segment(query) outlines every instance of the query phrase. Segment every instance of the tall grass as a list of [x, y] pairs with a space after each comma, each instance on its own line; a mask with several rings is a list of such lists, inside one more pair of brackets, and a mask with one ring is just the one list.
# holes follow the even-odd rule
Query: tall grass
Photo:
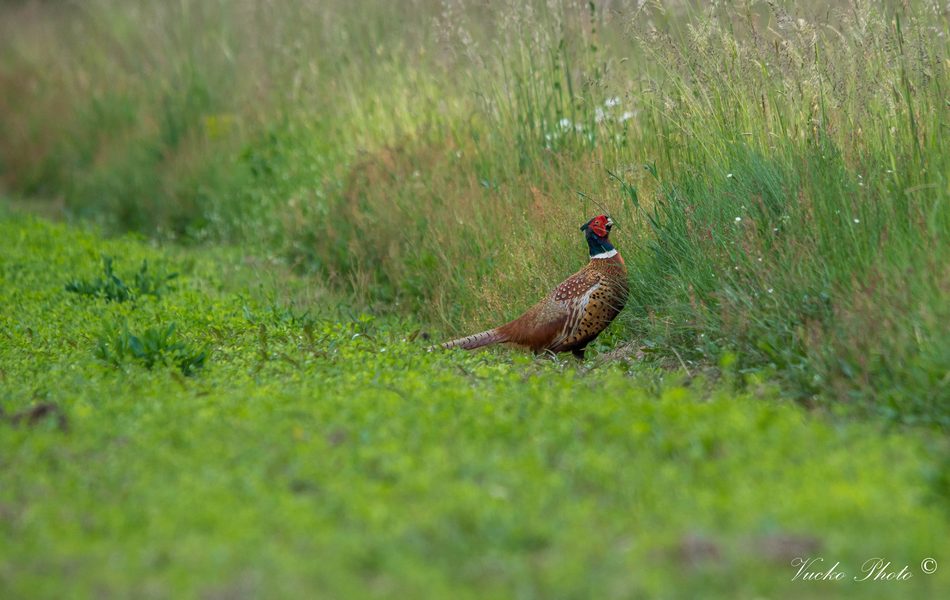
[[448, 331], [462, 331], [511, 317], [585, 259], [576, 227], [599, 208], [576, 192], [608, 206], [621, 225], [615, 235], [631, 269], [633, 296], [616, 335], [686, 365], [725, 365], [751, 377], [775, 376], [792, 396], [810, 403], [845, 404], [905, 421], [950, 425], [950, 319], [948, 91], [948, 8], [933, 2], [886, 2], [694, 4], [681, 2], [348, 3], [259, 2], [153, 3], [99, 0], [85, 4], [27, 3], [1, 9], [0, 118], [7, 133], [0, 141], [2, 180], [17, 194], [61, 199], [69, 214], [178, 239], [231, 241], [280, 257], [375, 308], [416, 313]]

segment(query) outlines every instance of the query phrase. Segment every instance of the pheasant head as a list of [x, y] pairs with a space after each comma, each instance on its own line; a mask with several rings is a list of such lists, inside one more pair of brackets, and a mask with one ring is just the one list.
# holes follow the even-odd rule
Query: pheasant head
[[616, 255], [616, 250], [608, 239], [610, 231], [613, 225], [612, 219], [607, 215], [599, 215], [586, 222], [580, 229], [585, 233], [589, 248], [590, 258], [609, 258]]

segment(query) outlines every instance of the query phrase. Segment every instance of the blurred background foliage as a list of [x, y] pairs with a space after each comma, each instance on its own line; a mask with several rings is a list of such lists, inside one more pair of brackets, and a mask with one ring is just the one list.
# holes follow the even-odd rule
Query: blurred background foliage
[[742, 2], [620, 1], [391, 2], [230, 0], [161, 2], [97, 0], [83, 2], [24, 0], [0, 3], [0, 182], [38, 209], [188, 244], [230, 244], [276, 259], [346, 295], [363, 308], [411, 315], [454, 334], [510, 318], [585, 260], [577, 227], [600, 208], [576, 192], [599, 199], [620, 224], [614, 236], [631, 270], [632, 302], [604, 343], [632, 340], [656, 358], [694, 366], [719, 365], [741, 376], [772, 377], [789, 396], [811, 405], [833, 402], [910, 423], [950, 426], [950, 243], [948, 111], [950, 8], [937, 1]]

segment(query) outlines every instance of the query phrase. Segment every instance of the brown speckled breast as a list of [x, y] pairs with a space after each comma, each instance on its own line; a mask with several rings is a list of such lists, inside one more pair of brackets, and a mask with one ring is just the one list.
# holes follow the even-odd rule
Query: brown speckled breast
[[584, 269], [597, 274], [597, 283], [588, 290], [585, 295], [577, 298], [578, 305], [574, 308], [578, 314], [568, 322], [561, 338], [551, 350], [558, 352], [571, 351], [583, 348], [600, 334], [616, 317], [626, 304], [629, 289], [626, 268], [618, 255], [611, 259], [593, 259]]

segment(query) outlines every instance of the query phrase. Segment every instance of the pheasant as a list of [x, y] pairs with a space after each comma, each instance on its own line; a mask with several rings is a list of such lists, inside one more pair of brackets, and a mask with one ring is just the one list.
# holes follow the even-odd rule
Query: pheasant
[[608, 215], [598, 215], [579, 228], [585, 233], [591, 259], [586, 266], [560, 284], [542, 300], [517, 319], [498, 327], [440, 344], [443, 349], [460, 348], [469, 350], [499, 343], [507, 343], [530, 349], [536, 353], [551, 352], [571, 352], [578, 358], [583, 359], [586, 346], [606, 328], [624, 307], [628, 294], [627, 270], [623, 259], [608, 239], [613, 223]]

